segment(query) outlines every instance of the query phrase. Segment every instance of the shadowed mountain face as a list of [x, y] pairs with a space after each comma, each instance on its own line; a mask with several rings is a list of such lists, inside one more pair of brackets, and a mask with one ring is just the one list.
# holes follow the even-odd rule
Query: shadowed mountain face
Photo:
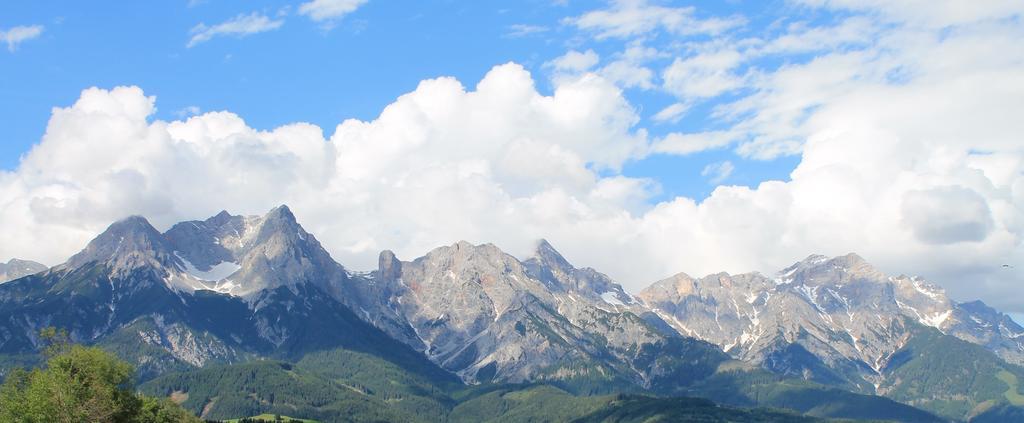
[[[329, 351], [350, 351], [383, 360], [440, 384], [549, 383], [576, 394], [646, 392], [668, 395], [702, 395], [732, 404], [779, 406], [823, 416], [858, 416], [855, 406], [833, 414], [821, 410], [830, 402], [848, 405], [861, 402], [885, 411], [875, 416], [916, 415], [917, 410], [866, 394], [881, 394], [957, 418], [982, 413], [985, 404], [1003, 404], [1002, 380], [1024, 376], [1015, 364], [1024, 361], [1024, 331], [1006, 316], [978, 302], [960, 304], [948, 299], [942, 290], [914, 277], [887, 277], [855, 254], [830, 259], [814, 255], [773, 276], [716, 274], [696, 280], [682, 273], [654, 284], [634, 298], [607, 276], [591, 268], [577, 268], [542, 239], [531, 256], [521, 261], [493, 245], [462, 242], [437, 248], [408, 262], [387, 251], [381, 253], [376, 271], [352, 273], [331, 258], [314, 236], [304, 230], [287, 207], [281, 206], [262, 216], [234, 216], [224, 211], [206, 220], [178, 223], [162, 234], [140, 216], [116, 222], [65, 263], [0, 285], [0, 357], [33, 354], [41, 345], [36, 333], [48, 326], [67, 328], [74, 341], [98, 344], [139, 365], [143, 380], [173, 371], [270, 358], [295, 361]], [[953, 364], [928, 354], [933, 345], [963, 352], [958, 362], [979, 368], [981, 393], [968, 395], [974, 385], [953, 387]], [[908, 385], [910, 376], [929, 366], [949, 370], [943, 386]]]

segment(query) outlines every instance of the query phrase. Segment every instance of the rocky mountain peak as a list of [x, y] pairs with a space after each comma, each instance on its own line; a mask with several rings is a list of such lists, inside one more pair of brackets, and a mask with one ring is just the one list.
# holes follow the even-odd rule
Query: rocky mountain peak
[[305, 240], [307, 234], [298, 223], [294, 215], [287, 206], [283, 205], [273, 209], [265, 215], [261, 220], [256, 242], [264, 241], [268, 238], [274, 236], [280, 236], [290, 239], [294, 239]]
[[0, 262], [0, 283], [16, 279], [41, 272], [47, 270], [47, 266], [33, 261], [12, 258], [6, 263]]
[[180, 261], [174, 256], [172, 248], [167, 238], [153, 227], [143, 216], [132, 216], [113, 223], [102, 233], [90, 242], [83, 251], [71, 257], [65, 266], [72, 269], [77, 268], [90, 263], [97, 262], [105, 264], [115, 272], [132, 270], [138, 267], [149, 265], [158, 267], [180, 265]]
[[564, 271], [572, 268], [571, 264], [545, 239], [540, 239], [537, 244], [534, 250], [534, 254], [530, 259], [536, 259], [540, 264], [559, 269]]
[[464, 268], [468, 267], [477, 268], [491, 267], [496, 268], [504, 268], [516, 260], [493, 244], [488, 243], [476, 245], [463, 240], [451, 245], [436, 248], [420, 259], [426, 259], [436, 264], [453, 268]]
[[228, 223], [231, 219], [237, 217], [232, 215], [226, 210], [223, 210], [214, 216], [207, 219], [205, 223], [215, 227], [219, 227]]
[[315, 237], [304, 230], [288, 207], [283, 205], [273, 209], [261, 217], [247, 217], [242, 219], [242, 229], [233, 254], [241, 269], [231, 277], [232, 295], [246, 296], [265, 290], [283, 286], [313, 285], [332, 295], [339, 296], [341, 287], [349, 279], [344, 268], [332, 258]]
[[528, 275], [544, 283], [550, 291], [570, 293], [603, 303], [615, 305], [629, 305], [636, 301], [608, 276], [588, 267], [576, 268], [549, 243], [542, 238], [537, 244], [534, 255], [522, 263]]
[[264, 217], [265, 221], [278, 221], [287, 222], [291, 224], [297, 224], [297, 220], [293, 213], [287, 205], [280, 205], [270, 210]]
[[1024, 333], [1024, 328], [1007, 315], [991, 307], [979, 300], [967, 302], [958, 304], [958, 308], [984, 323], [980, 323], [971, 319], [975, 323], [983, 325], [987, 323], [991, 324], [994, 323], [1002, 327], [994, 328], [1000, 330], [1013, 337], [1017, 337]]
[[831, 258], [823, 255], [814, 254], [784, 269], [777, 274], [777, 282], [784, 284], [796, 282], [802, 285], [814, 286], [825, 285], [841, 285], [854, 281], [866, 281], [883, 282], [887, 279], [884, 274], [856, 253], [850, 253], [845, 255]]
[[637, 296], [645, 302], [652, 305], [661, 302], [677, 302], [681, 299], [687, 296], [695, 293], [696, 281], [686, 273], [678, 273], [668, 278], [663, 279], [656, 282], [640, 291]]
[[399, 279], [401, 277], [402, 267], [401, 262], [391, 250], [385, 250], [380, 253], [378, 261], [378, 270], [381, 280], [392, 281]]

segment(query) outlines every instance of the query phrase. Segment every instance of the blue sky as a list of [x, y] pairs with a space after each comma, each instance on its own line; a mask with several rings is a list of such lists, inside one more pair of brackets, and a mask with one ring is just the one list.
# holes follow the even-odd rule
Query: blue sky
[[1006, 311], [1024, 313], [1024, 126], [1024, 31], [1021, 2], [989, 2], [965, 8], [956, 0], [804, 0], [697, 2], [648, 0], [530, 0], [517, 2], [330, 0], [265, 1], [184, 0], [163, 2], [6, 2], [0, 5], [0, 181], [0, 259], [20, 257], [58, 264], [113, 220], [129, 214], [144, 214], [159, 227], [225, 210], [255, 214], [286, 202], [337, 259], [355, 269], [370, 268], [385, 247], [405, 259], [459, 239], [495, 243], [516, 255], [527, 254], [535, 238], [545, 237], [575, 262], [603, 270], [634, 291], [675, 272], [774, 272], [813, 253], [839, 255], [855, 251], [888, 273], [921, 274], [959, 300], [981, 299]]
[[[297, 4], [263, 1], [240, 2], [211, 0], [128, 4], [55, 2], [51, 8], [23, 2], [0, 4], [0, 29], [31, 23], [45, 26], [42, 35], [0, 56], [2, 70], [0, 113], [8, 118], [0, 153], [0, 167], [14, 170], [20, 157], [42, 137], [52, 107], [72, 104], [82, 89], [94, 86], [104, 88], [136, 84], [159, 99], [155, 119], [178, 119], [191, 106], [203, 111], [229, 110], [242, 116], [251, 127], [267, 129], [291, 122], [311, 122], [329, 131], [346, 118], [371, 119], [398, 96], [412, 90], [423, 79], [452, 75], [471, 88], [494, 65], [510, 62], [522, 64], [536, 76], [541, 93], [553, 90], [544, 64], [573, 48], [592, 49], [600, 55], [613, 54], [624, 47], [624, 40], [587, 41], [562, 20], [605, 5], [601, 2], [531, 0], [522, 2], [370, 2], [327, 25], [297, 16]], [[653, 202], [680, 195], [701, 199], [708, 195], [716, 184], [700, 173], [709, 164], [730, 160], [735, 166], [734, 174], [720, 182], [753, 186], [766, 179], [786, 179], [799, 160], [793, 155], [772, 160], [748, 160], [721, 148], [688, 156], [656, 155], [627, 163], [623, 174], [656, 179], [661, 185], [660, 194], [651, 198]], [[189, 47], [190, 30], [201, 22], [211, 26], [253, 12], [283, 23], [278, 29], [243, 37], [223, 36]], [[759, 24], [776, 22], [787, 7], [782, 2], [698, 2], [698, 15], [741, 15]], [[716, 102], [712, 99], [678, 122], [645, 126], [654, 136], [680, 130], [697, 131], [717, 126], [705, 118]], [[628, 95], [642, 118], [648, 118], [675, 100], [671, 94], [628, 88]], [[657, 42], [675, 42], [665, 37]]]

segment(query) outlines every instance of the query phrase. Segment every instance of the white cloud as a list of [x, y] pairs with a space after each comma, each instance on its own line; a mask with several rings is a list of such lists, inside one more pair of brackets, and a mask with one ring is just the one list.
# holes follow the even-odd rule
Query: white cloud
[[652, 118], [656, 122], [669, 122], [674, 123], [681, 119], [689, 109], [691, 105], [684, 103], [678, 102], [670, 105], [657, 112]]
[[741, 24], [743, 20], [736, 17], [699, 19], [693, 16], [694, 7], [668, 7], [648, 4], [647, 0], [615, 0], [609, 9], [592, 11], [577, 17], [564, 19], [564, 23], [585, 31], [593, 32], [598, 39], [631, 37], [643, 35], [659, 30], [674, 34], [716, 34]]
[[36, 38], [40, 36], [45, 28], [41, 25], [32, 25], [30, 26], [16, 26], [6, 30], [0, 30], [0, 41], [5, 42], [10, 52], [14, 52], [22, 42]]
[[986, 199], [973, 190], [959, 186], [944, 186], [923, 190], [910, 190], [903, 195], [902, 210], [903, 219], [918, 240], [930, 244], [945, 244], [961, 242], [980, 242], [985, 240], [993, 228], [993, 218]]
[[649, 89], [653, 87], [654, 72], [650, 69], [628, 60], [616, 60], [601, 68], [599, 72], [602, 76], [611, 81], [624, 88], [634, 88]]
[[736, 167], [729, 161], [724, 161], [722, 162], [712, 163], [705, 166], [701, 173], [702, 176], [709, 177], [709, 184], [718, 185], [730, 176], [731, 176]]
[[622, 88], [638, 88], [647, 89], [653, 86], [652, 80], [654, 76], [652, 71], [629, 58], [620, 58], [598, 69], [593, 69], [600, 61], [600, 57], [592, 49], [583, 52], [571, 50], [565, 54], [545, 63], [542, 67], [551, 71], [551, 78], [556, 85], [564, 80], [576, 80], [583, 72], [593, 72]]
[[517, 38], [547, 32], [548, 28], [544, 26], [524, 24], [513, 24], [508, 27], [507, 37], [513, 38]]
[[190, 32], [192, 36], [187, 44], [189, 48], [219, 36], [232, 36], [240, 38], [259, 33], [279, 29], [283, 24], [284, 20], [274, 20], [260, 13], [254, 12], [247, 15], [241, 14], [227, 21], [211, 26], [201, 23], [192, 28]]
[[742, 61], [742, 57], [737, 51], [719, 50], [700, 54], [685, 59], [677, 58], [663, 72], [662, 76], [665, 90], [683, 99], [695, 99], [713, 97], [743, 86], [742, 78], [734, 74], [733, 69]]
[[811, 6], [865, 12], [870, 13], [888, 22], [907, 23], [938, 29], [953, 25], [962, 25], [987, 20], [1017, 17], [1024, 13], [1024, 3], [1012, 0], [992, 0], [965, 2], [958, 0], [907, 0], [899, 1], [877, 0], [797, 0], [797, 2]]
[[326, 21], [339, 19], [353, 12], [369, 1], [367, 0], [315, 0], [304, 3], [299, 6], [299, 14], [304, 15], [315, 21]]
[[721, 148], [727, 146], [736, 140], [736, 134], [726, 131], [708, 131], [699, 133], [671, 133], [656, 141], [653, 146], [653, 152], [667, 154], [686, 155], [712, 149]]
[[180, 118], [183, 118], [191, 116], [201, 114], [201, 109], [197, 106], [191, 105], [193, 106], [187, 106], [174, 112], [174, 114]]
[[572, 50], [563, 55], [545, 63], [545, 68], [550, 68], [559, 73], [579, 73], [592, 69], [599, 61], [599, 55], [592, 50], [588, 50], [583, 52]]
[[[673, 134], [651, 141], [621, 90], [596, 70], [561, 79], [550, 96], [539, 94], [530, 75], [517, 65], [496, 66], [473, 90], [450, 78], [430, 79], [388, 105], [374, 121], [345, 120], [327, 140], [319, 126], [297, 123], [265, 131], [253, 130], [237, 115], [216, 111], [173, 122], [150, 121], [155, 100], [136, 88], [87, 89], [73, 106], [55, 109], [42, 140], [13, 172], [0, 172], [0, 258], [18, 256], [55, 262], [66, 258], [111, 221], [130, 213], [148, 215], [162, 228], [177, 220], [206, 217], [225, 207], [238, 213], [259, 213], [286, 202], [340, 261], [356, 269], [373, 267], [378, 249], [391, 248], [407, 259], [458, 239], [493, 243], [522, 256], [534, 238], [547, 237], [575, 263], [606, 271], [634, 291], [679, 270], [698, 275], [721, 271], [774, 271], [813, 252], [835, 255], [856, 251], [889, 273], [921, 274], [947, 287], [955, 299], [979, 298], [1008, 311], [1024, 312], [1024, 296], [1019, 288], [1024, 266], [1004, 270], [1000, 264], [1024, 263], [1024, 120], [1024, 51], [1018, 47], [1024, 28], [1011, 20], [985, 19], [940, 30], [887, 15], [867, 46], [847, 41], [810, 59], [744, 75], [745, 88], [755, 92], [715, 111], [724, 129]], [[766, 181], [755, 187], [719, 186], [702, 202], [680, 197], [647, 206], [658, 183], [616, 174], [622, 164], [646, 154], [687, 154], [737, 145], [742, 154], [758, 157], [799, 153], [801, 162], [786, 181]]]
[[747, 40], [752, 43], [746, 55], [752, 58], [767, 55], [802, 53], [831, 50], [845, 46], [865, 46], [874, 41], [874, 36], [879, 30], [880, 24], [871, 19], [861, 16], [854, 16], [841, 20], [837, 25], [827, 26], [813, 26], [803, 22], [791, 23], [782, 34], [767, 40]]
[[129, 214], [143, 214], [164, 227], [177, 220], [203, 217], [222, 208], [244, 213], [260, 213], [278, 203], [288, 203], [341, 261], [357, 267], [369, 267], [378, 249], [393, 248], [408, 256], [462, 238], [523, 248], [544, 232], [537, 222], [615, 212], [645, 203], [649, 182], [619, 176], [602, 179], [597, 170], [614, 169], [647, 149], [646, 135], [632, 131], [638, 117], [615, 86], [591, 74], [559, 85], [551, 96], [539, 95], [528, 72], [516, 64], [495, 67], [472, 91], [450, 77], [428, 80], [387, 107], [374, 122], [348, 120], [340, 124], [328, 140], [317, 126], [297, 123], [265, 131], [252, 130], [240, 117], [228, 112], [211, 112], [172, 122], [150, 121], [156, 101], [135, 87], [85, 90], [73, 106], [55, 109], [43, 138], [25, 157], [16, 172], [0, 173], [0, 229], [7, 231], [0, 255], [35, 257], [53, 263], [63, 260], [111, 221]]

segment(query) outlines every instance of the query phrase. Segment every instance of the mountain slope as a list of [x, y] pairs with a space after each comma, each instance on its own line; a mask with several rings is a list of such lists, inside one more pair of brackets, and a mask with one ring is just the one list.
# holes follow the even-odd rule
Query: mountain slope
[[[805, 422], [825, 420], [781, 411], [724, 407], [707, 400], [681, 397], [663, 398], [640, 395], [579, 396], [550, 385], [485, 385], [474, 387], [442, 386], [407, 374], [372, 356], [355, 355], [339, 349], [315, 359], [294, 364], [275, 361], [262, 361], [169, 374], [143, 384], [140, 389], [147, 394], [175, 398], [185, 407], [207, 418], [222, 418], [263, 413], [277, 413], [329, 421], [492, 422], [544, 421], [784, 421]], [[850, 404], [867, 408], [859, 412], [904, 421], [938, 421], [925, 413], [888, 401], [891, 406], [908, 410], [901, 414], [879, 406], [886, 399]]]
[[1024, 368], [1007, 363], [983, 347], [943, 334], [934, 328], [911, 324], [912, 335], [904, 346], [895, 353], [884, 370], [886, 380], [879, 388], [879, 393], [902, 402], [933, 411], [941, 415], [961, 419], [968, 419], [984, 413], [995, 406], [1024, 406], [1024, 388], [1017, 382], [1024, 379]]
[[388, 406], [384, 401], [362, 393], [356, 388], [334, 385], [301, 368], [297, 368], [288, 363], [272, 361], [257, 361], [233, 366], [214, 366], [193, 372], [167, 375], [141, 385], [141, 390], [150, 394], [177, 398], [186, 409], [205, 419], [227, 419], [269, 413], [288, 415], [321, 420], [380, 421], [426, 421]]

